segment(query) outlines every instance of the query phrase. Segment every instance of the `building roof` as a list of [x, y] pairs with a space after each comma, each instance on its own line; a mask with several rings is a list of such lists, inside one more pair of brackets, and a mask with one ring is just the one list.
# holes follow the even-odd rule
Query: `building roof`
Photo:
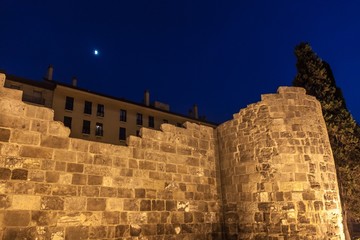
[[[165, 113], [181, 117], [188, 119], [193, 122], [196, 122], [201, 123], [215, 127], [216, 126], [220, 124], [200, 119], [197, 119], [186, 115], [173, 112], [160, 109], [153, 106], [146, 106], [145, 104], [139, 103], [122, 98], [120, 98], [105, 94], [96, 92], [86, 89], [77, 87], [70, 84], [64, 83], [58, 81], [45, 79], [42, 81], [31, 80], [13, 75], [8, 75], [4, 72], [6, 74], [7, 79], [22, 83], [27, 84], [41, 88], [49, 89], [50, 90], [54, 90], [58, 85], [64, 87], [70, 88], [76, 90], [92, 94], [111, 99], [118, 101], [123, 102], [141, 107], [142, 108], [146, 108]], [[0, 72], [3, 72], [3, 71], [0, 70]]]

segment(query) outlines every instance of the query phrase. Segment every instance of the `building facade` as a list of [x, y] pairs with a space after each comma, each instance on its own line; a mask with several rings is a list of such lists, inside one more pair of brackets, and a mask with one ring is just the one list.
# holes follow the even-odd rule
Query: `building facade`
[[72, 79], [72, 84], [65, 84], [52, 80], [52, 69], [44, 81], [36, 81], [9, 75], [8, 74], [5, 83], [5, 87], [22, 90], [23, 92], [23, 101], [33, 104], [54, 109], [54, 120], [63, 122], [65, 126], [71, 129], [70, 137], [114, 144], [125, 144], [127, 137], [131, 135], [139, 136], [140, 132], [140, 128], [143, 127], [159, 130], [162, 123], [169, 123], [177, 126], [181, 126], [187, 121], [213, 127], [217, 125], [198, 118], [197, 107], [194, 105], [192, 117], [170, 112], [167, 104], [156, 102], [150, 104], [150, 95], [148, 91], [144, 91], [144, 103], [138, 103], [94, 92], [77, 87], [77, 83], [76, 79]]

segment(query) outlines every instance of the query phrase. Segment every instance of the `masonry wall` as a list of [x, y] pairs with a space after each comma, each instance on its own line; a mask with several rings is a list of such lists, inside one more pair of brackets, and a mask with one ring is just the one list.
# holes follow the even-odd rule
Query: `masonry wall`
[[21, 101], [22, 91], [3, 88], [5, 75], [0, 74], [0, 239], [145, 239], [221, 239], [221, 206], [216, 131], [212, 128], [189, 123], [185, 124], [184, 129], [167, 124], [161, 125], [162, 132], [143, 128], [140, 137], [131, 136], [128, 140], [128, 146], [118, 146], [69, 138], [70, 131], [60, 122], [53, 121], [53, 110], [26, 104]]
[[341, 207], [339, 198], [335, 166], [325, 124], [322, 116], [320, 104], [315, 98], [305, 95], [305, 90], [301, 88], [292, 88], [280, 87], [277, 94], [262, 95], [262, 101], [251, 105], [234, 115], [234, 119], [218, 126], [219, 149], [221, 169], [226, 239], [344, 239], [342, 225]]
[[189, 123], [180, 128], [164, 123], [159, 131], [141, 128], [141, 137], [130, 136], [127, 141], [128, 146], [120, 146], [69, 138], [70, 130], [60, 122], [53, 121], [54, 113], [51, 109], [26, 104], [21, 101], [22, 91], [4, 88], [5, 75], [0, 74], [0, 239], [150, 239], [326, 239], [343, 239], [340, 204], [334, 162], [319, 102], [315, 98], [305, 95], [304, 89], [280, 87], [277, 94], [263, 95], [262, 100], [243, 109], [231, 120], [220, 125], [217, 129]]

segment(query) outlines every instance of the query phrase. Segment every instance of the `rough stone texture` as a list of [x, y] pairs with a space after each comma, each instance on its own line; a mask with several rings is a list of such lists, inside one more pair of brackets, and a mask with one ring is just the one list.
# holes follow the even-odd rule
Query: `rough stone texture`
[[334, 164], [319, 104], [314, 98], [305, 95], [304, 90], [297, 88], [279, 88], [279, 94], [264, 95], [261, 102], [254, 104], [234, 115], [234, 119], [223, 124], [216, 129], [189, 123], [180, 128], [164, 123], [159, 131], [141, 128], [141, 137], [129, 136], [126, 147], [69, 138], [69, 130], [61, 123], [53, 121], [53, 111], [21, 102], [21, 91], [2, 88], [5, 75], [0, 74], [0, 239], [150, 239], [342, 239], [341, 212]]
[[225, 230], [228, 239], [343, 239], [341, 210], [334, 162], [319, 102], [315, 98], [305, 95], [305, 89], [280, 87], [277, 94], [263, 95], [262, 101], [251, 105], [234, 115], [234, 119], [225, 123], [218, 127], [219, 144], [224, 208]]

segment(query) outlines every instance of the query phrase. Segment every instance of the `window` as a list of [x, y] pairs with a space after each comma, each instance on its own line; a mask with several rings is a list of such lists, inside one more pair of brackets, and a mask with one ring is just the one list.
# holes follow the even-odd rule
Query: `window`
[[180, 123], [177, 123], [176, 126], [178, 127], [182, 127], [184, 126]]
[[86, 114], [90, 114], [91, 116], [92, 112], [92, 102], [86, 101], [85, 100], [84, 109], [84, 113]]
[[127, 111], [122, 109], [120, 111], [120, 121], [125, 122], [127, 121]]
[[168, 123], [168, 120], [167, 119], [163, 119], [163, 123]]
[[140, 131], [138, 130], [136, 130], [136, 136], [140, 137], [138, 136], [140, 136]]
[[96, 130], [95, 135], [98, 136], [103, 136], [103, 124], [101, 123], [96, 123]]
[[120, 127], [119, 132], [119, 140], [126, 140], [126, 128], [124, 128]]
[[67, 95], [66, 99], [65, 108], [67, 110], [73, 110], [74, 98], [72, 97], [68, 97]]
[[69, 128], [71, 129], [72, 122], [72, 118], [67, 116], [64, 116], [64, 125]]
[[154, 117], [153, 116], [149, 116], [148, 121], [148, 125], [150, 128], [154, 128]]
[[86, 120], [83, 120], [83, 124], [82, 133], [85, 134], [90, 134], [90, 128], [91, 122]]
[[141, 113], [137, 113], [137, 117], [136, 121], [137, 125], [142, 125], [143, 124], [143, 120], [142, 117], [143, 117]]
[[98, 104], [97, 107], [97, 116], [104, 117], [104, 105], [102, 104]]

